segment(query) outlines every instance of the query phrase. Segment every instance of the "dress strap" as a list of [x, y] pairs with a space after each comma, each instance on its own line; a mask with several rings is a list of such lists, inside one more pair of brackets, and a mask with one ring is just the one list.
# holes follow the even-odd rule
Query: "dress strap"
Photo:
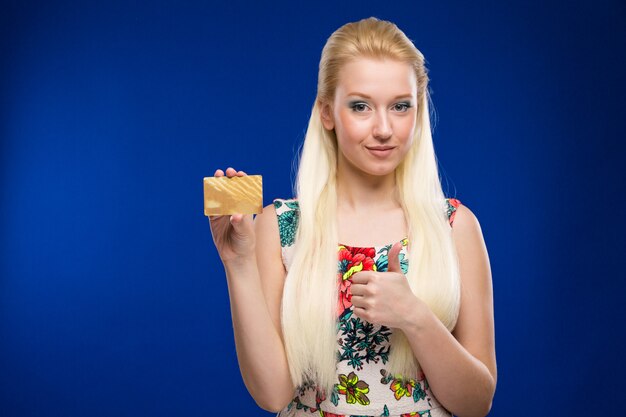
[[446, 211], [450, 226], [452, 227], [457, 208], [461, 205], [461, 201], [455, 198], [446, 198]]
[[272, 200], [276, 211], [279, 229], [281, 245], [283, 248], [291, 246], [294, 244], [296, 232], [297, 231], [299, 216], [299, 205], [297, 200], [293, 199], [277, 199]]
[[299, 219], [299, 208], [298, 201], [294, 199], [276, 199], [272, 200], [276, 211], [280, 238], [282, 260], [286, 270], [289, 271], [294, 256], [295, 240]]

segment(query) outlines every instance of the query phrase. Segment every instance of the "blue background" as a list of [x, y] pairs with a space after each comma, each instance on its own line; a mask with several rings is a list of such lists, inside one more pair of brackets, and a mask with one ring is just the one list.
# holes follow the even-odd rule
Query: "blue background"
[[319, 55], [328, 36], [342, 24], [374, 15], [395, 22], [427, 57], [436, 116], [434, 136], [445, 191], [471, 208], [480, 220], [490, 255], [493, 276], [499, 380], [491, 416], [612, 414], [623, 409], [624, 341], [624, 172], [626, 41], [626, 6], [623, 1], [333, 2], [285, 3], [125, 1], [90, 2], [4, 0], [0, 20], [0, 223], [0, 416], [144, 416], [271, 415], [259, 409], [244, 388], [236, 361], [225, 277], [203, 213], [202, 178], [230, 165], [264, 177], [264, 203], [291, 196], [294, 155], [301, 143], [314, 99]]

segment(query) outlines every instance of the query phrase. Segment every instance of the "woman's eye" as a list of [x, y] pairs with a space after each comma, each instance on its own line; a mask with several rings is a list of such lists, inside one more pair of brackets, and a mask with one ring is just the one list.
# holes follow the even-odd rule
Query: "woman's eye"
[[412, 106], [408, 103], [397, 103], [394, 107], [396, 111], [404, 112], [408, 111], [408, 109]]
[[366, 110], [367, 109], [367, 105], [364, 103], [353, 103], [351, 106], [352, 110], [356, 112], [362, 112]]

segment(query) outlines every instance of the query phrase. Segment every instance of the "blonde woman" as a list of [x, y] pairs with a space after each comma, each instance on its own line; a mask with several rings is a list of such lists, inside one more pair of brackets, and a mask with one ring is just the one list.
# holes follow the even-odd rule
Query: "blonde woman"
[[[341, 26], [328, 40], [321, 55], [317, 93], [299, 162], [295, 199], [277, 199], [253, 219], [251, 215], [210, 217], [211, 232], [226, 271], [238, 360], [245, 385], [259, 406], [282, 416], [485, 416], [490, 410], [496, 386], [496, 367], [491, 274], [487, 252], [478, 220], [458, 199], [444, 197], [440, 184], [430, 128], [428, 78], [422, 55], [396, 24], [371, 18]], [[241, 176], [247, 173], [230, 168], [216, 171], [215, 176]]]

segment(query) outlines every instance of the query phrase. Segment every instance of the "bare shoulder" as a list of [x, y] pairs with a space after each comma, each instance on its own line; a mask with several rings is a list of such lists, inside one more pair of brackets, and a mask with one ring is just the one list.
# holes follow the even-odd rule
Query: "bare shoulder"
[[262, 213], [257, 214], [254, 219], [254, 224], [256, 239], [256, 247], [257, 261], [268, 259], [275, 262], [279, 261], [282, 266], [281, 247], [277, 215], [274, 204], [269, 204], [263, 208]]
[[274, 205], [271, 204], [264, 207], [263, 212], [257, 215], [254, 220], [256, 240], [256, 252], [257, 264], [263, 292], [273, 323], [279, 334], [281, 334], [280, 313], [280, 309], [286, 272], [283, 262], [277, 216]]
[[[274, 231], [276, 240], [279, 244], [280, 242], [278, 232], [277, 216], [274, 204], [269, 204], [263, 208], [262, 212], [256, 215], [254, 219], [255, 231], [257, 234], [257, 239], [259, 238], [258, 234], [260, 233], [263, 235], [274, 235]], [[263, 238], [267, 238], [269, 236], [260, 236]]]
[[452, 233], [461, 269], [461, 278], [463, 286], [467, 288], [471, 280], [476, 285], [483, 287], [491, 285], [491, 274], [487, 250], [481, 226], [477, 217], [470, 208], [463, 204], [460, 204], [456, 209], [455, 217], [452, 229]]
[[464, 204], [460, 204], [456, 207], [453, 225], [453, 237], [465, 239], [464, 238], [480, 236], [482, 239], [482, 232], [480, 224], [477, 217], [469, 207]]

